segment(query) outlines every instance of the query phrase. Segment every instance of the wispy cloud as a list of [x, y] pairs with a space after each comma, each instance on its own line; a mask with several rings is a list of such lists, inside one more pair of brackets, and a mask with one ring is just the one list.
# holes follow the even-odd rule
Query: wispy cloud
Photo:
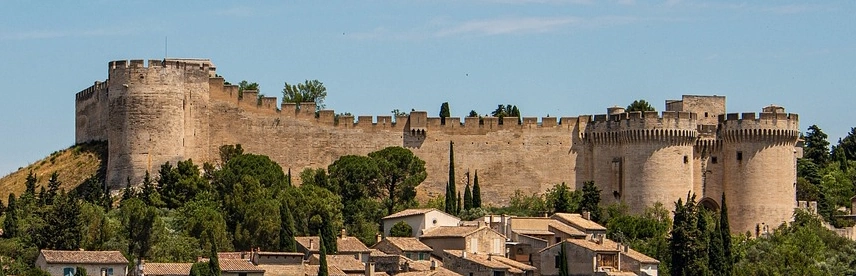
[[71, 37], [90, 37], [113, 36], [129, 35], [138, 31], [138, 28], [99, 28], [97, 29], [61, 30], [33, 30], [11, 31], [4, 31], [0, 32], [0, 40], [26, 40], [47, 39]]

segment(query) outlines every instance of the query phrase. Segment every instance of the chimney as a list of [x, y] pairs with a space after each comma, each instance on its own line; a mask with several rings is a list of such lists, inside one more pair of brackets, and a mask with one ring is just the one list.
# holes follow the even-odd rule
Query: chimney
[[587, 220], [591, 220], [590, 212], [588, 211], [583, 211], [582, 213], [582, 217], [586, 219]]
[[375, 268], [375, 263], [373, 262], [367, 262], [365, 266], [365, 276], [374, 276]]
[[310, 238], [309, 241], [309, 248], [307, 249], [312, 250], [314, 249], [314, 240]]
[[500, 232], [507, 237], [508, 237], [507, 228], [507, 219], [505, 214], [501, 214], [500, 223], [500, 227], [501, 231]]
[[379, 233], [377, 233], [375, 237], [376, 237], [376, 243], [378, 243], [382, 241], [382, 235]]
[[625, 245], [623, 248], [624, 253], [629, 253], [629, 245]]
[[464, 259], [468, 258], [467, 257], [467, 254], [465, 250], [463, 251], [462, 252], [462, 256], [460, 256]]
[[494, 254], [488, 254], [487, 259], [488, 261], [492, 261], [492, 255]]
[[346, 229], [342, 228], [340, 232], [340, 238], [344, 239], [345, 237], [346, 239], [347, 235]]
[[436, 270], [437, 266], [437, 264], [435, 260], [431, 260], [430, 263], [430, 270], [432, 271]]

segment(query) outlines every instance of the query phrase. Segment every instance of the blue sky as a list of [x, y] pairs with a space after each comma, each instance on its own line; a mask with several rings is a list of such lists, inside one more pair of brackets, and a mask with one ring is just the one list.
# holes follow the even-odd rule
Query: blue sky
[[778, 104], [800, 115], [802, 129], [816, 123], [835, 141], [856, 125], [850, 112], [856, 98], [856, 4], [852, 1], [672, 1], [506, 0], [462, 1], [308, 1], [304, 2], [228, 1], [0, 1], [0, 77], [5, 80], [0, 107], [0, 176], [74, 143], [74, 94], [107, 76], [107, 61], [123, 59], [159, 59], [165, 56], [164, 40], [168, 40], [167, 56], [210, 58], [218, 66], [218, 73], [234, 84], [242, 80], [258, 82], [265, 95], [280, 96], [284, 82], [320, 79], [328, 89], [327, 108], [359, 115], [389, 115], [391, 110], [426, 110], [436, 115], [442, 102], [450, 101], [453, 116], [465, 116], [471, 109], [485, 115], [499, 104], [517, 104], [524, 116], [571, 116], [604, 113], [607, 106], [626, 105], [636, 99], [646, 99], [662, 111], [665, 99], [679, 99], [682, 94], [726, 95], [728, 112], [757, 112], [765, 105]]

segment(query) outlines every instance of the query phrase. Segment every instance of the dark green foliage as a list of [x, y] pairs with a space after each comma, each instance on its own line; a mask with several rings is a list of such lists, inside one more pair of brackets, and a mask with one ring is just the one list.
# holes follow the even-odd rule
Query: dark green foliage
[[599, 223], [603, 222], [602, 219], [602, 211], [599, 205], [600, 201], [600, 191], [597, 187], [593, 181], [588, 181], [584, 183], [582, 190], [582, 200], [580, 204], [580, 211], [589, 211], [591, 218], [591, 220]]
[[266, 248], [279, 248], [279, 234], [280, 220], [279, 207], [280, 201], [274, 197], [274, 191], [268, 187], [263, 187], [256, 179], [249, 175], [243, 175], [240, 182], [232, 184], [233, 189], [231, 194], [224, 194], [224, 208], [228, 214], [226, 218], [227, 226], [234, 234], [234, 239], [233, 243], [236, 250], [250, 250], [257, 247]]
[[328, 253], [334, 254], [338, 254], [338, 249], [336, 239], [337, 239], [336, 234], [333, 223], [332, 223], [331, 219], [321, 215], [322, 222], [321, 220], [321, 227], [319, 235], [321, 240], [321, 243], [326, 244], [326, 249]]
[[193, 164], [192, 160], [188, 159], [177, 163], [176, 167], [172, 167], [169, 162], [162, 165], [159, 172], [159, 177], [158, 184], [161, 197], [168, 208], [172, 209], [181, 207], [185, 203], [190, 201], [199, 193], [210, 190], [210, 185], [207, 180], [200, 175], [200, 171], [198, 166]]
[[474, 176], [473, 186], [472, 191], [472, 206], [475, 208], [481, 208], [482, 206], [481, 194], [480, 189], [478, 178], [478, 172], [476, 169]]
[[45, 198], [44, 200], [47, 205], [53, 205], [54, 201], [59, 193], [59, 188], [62, 183], [58, 179], [58, 174], [55, 170], [51, 175], [48, 182], [48, 189], [45, 194]]
[[457, 193], [457, 198], [456, 203], [457, 201], [455, 208], [455, 213], [453, 214], [459, 214], [462, 210], [462, 197], [460, 192]]
[[280, 241], [279, 250], [285, 252], [296, 252], [297, 250], [295, 237], [296, 233], [294, 222], [294, 219], [290, 210], [287, 203], [282, 203], [280, 207], [280, 213], [281, 221], [279, 241]]
[[[341, 196], [343, 203], [347, 207], [358, 200], [372, 196], [377, 195], [384, 190], [380, 185], [380, 170], [375, 159], [365, 156], [347, 155], [341, 157], [332, 163], [328, 168], [328, 180], [321, 186]], [[346, 222], [350, 222], [346, 214]]]
[[136, 198], [132, 198], [123, 202], [119, 208], [119, 214], [122, 226], [123, 233], [128, 240], [127, 253], [135, 259], [147, 259], [148, 253], [155, 241], [153, 233], [155, 225], [158, 219], [157, 211], [154, 207], [148, 206], [141, 200]]
[[622, 204], [614, 204], [606, 208], [606, 222], [607, 234], [611, 239], [629, 246], [635, 250], [654, 258], [660, 260], [659, 273], [667, 273], [670, 259], [668, 241], [667, 240], [672, 223], [670, 212], [660, 203], [656, 203], [655, 205], [647, 207], [642, 214], [634, 215], [630, 213], [627, 206]]
[[327, 257], [327, 244], [326, 240], [324, 236], [321, 236], [320, 239], [319, 265], [319, 269], [317, 275], [320, 276], [328, 276], [329, 274], [328, 270]]
[[6, 210], [6, 215], [3, 226], [3, 236], [7, 238], [13, 238], [18, 236], [18, 212], [17, 208], [15, 195], [12, 193], [10, 193], [8, 199], [8, 204]]
[[210, 274], [210, 270], [207, 262], [197, 262], [192, 265], [189, 276], [211, 276]]
[[237, 144], [235, 145], [224, 145], [219, 148], [220, 161], [224, 164], [228, 163], [232, 158], [239, 156], [244, 154], [244, 152], [241, 144]]
[[268, 157], [263, 155], [247, 154], [243, 154], [234, 157], [229, 160], [218, 173], [215, 185], [219, 191], [223, 194], [231, 192], [232, 184], [240, 182], [242, 177], [246, 176], [250, 176], [257, 180], [264, 188], [274, 188], [280, 190], [284, 189], [287, 183], [285, 174], [283, 173], [282, 168]]
[[239, 93], [238, 95], [242, 100], [243, 96], [243, 91], [248, 90], [254, 90], [258, 91], [259, 87], [258, 83], [252, 82], [254, 83], [249, 83], [248, 81], [244, 80], [242, 80], [238, 85], [238, 89]]
[[74, 276], [87, 276], [87, 272], [85, 268], [83, 267], [78, 266], [75, 270]]
[[650, 105], [647, 101], [643, 100], [635, 100], [629, 105], [628, 105], [625, 111], [627, 112], [642, 111], [655, 111], [654, 107]]
[[[186, 203], [180, 208], [175, 210], [175, 225], [177, 229], [187, 236], [195, 239], [197, 243], [196, 247], [207, 251], [213, 246], [227, 250], [232, 250], [232, 245], [223, 213], [216, 198], [209, 193], [204, 193], [199, 195], [192, 201]], [[209, 232], [213, 233], [213, 238], [207, 234]]]
[[840, 153], [847, 160], [856, 160], [856, 127], [853, 127], [843, 139], [840, 139], [836, 148]]
[[444, 102], [443, 104], [442, 102], [440, 109], [439, 116], [441, 119], [441, 124], [444, 124], [445, 126], [445, 119], [448, 117], [450, 117], [450, 107], [448, 102]]
[[559, 262], [558, 266], [558, 270], [559, 276], [568, 276], [570, 275], [569, 271], [568, 258], [566, 251], [566, 246], [564, 242], [562, 242], [558, 245], [560, 246], [560, 251], [558, 255]]
[[390, 230], [390, 236], [393, 237], [412, 237], [413, 235], [413, 231], [411, 226], [405, 222], [404, 221], [400, 221], [392, 226]]
[[675, 204], [674, 219], [674, 223], [669, 240], [669, 247], [671, 254], [670, 271], [670, 275], [704, 275], [700, 273], [707, 272], [707, 264], [706, 259], [702, 259], [707, 255], [707, 244], [703, 238], [704, 232], [699, 226], [704, 226], [704, 222], [700, 223], [698, 206], [695, 201], [695, 195], [688, 194], [685, 204], [680, 198]]
[[564, 182], [556, 185], [546, 192], [547, 203], [552, 209], [552, 213], [569, 213], [578, 212], [581, 206], [582, 197], [582, 193], [576, 191], [572, 191]]
[[29, 172], [26, 178], [25, 185], [25, 191], [22, 195], [22, 197], [27, 197], [31, 199], [35, 197], [36, 191], [37, 179], [32, 171], [29, 171]]
[[[217, 253], [219, 252], [216, 243], [212, 243], [211, 249], [210, 249], [208, 266], [210, 273], [209, 275], [214, 276], [220, 276], [221, 272], [219, 264], [219, 258]], [[209, 240], [214, 240], [215, 238], [212, 230], [207, 230], [207, 236]]]
[[469, 183], [467, 183], [465, 187], [464, 195], [463, 200], [463, 210], [461, 211], [466, 211], [472, 208], [473, 208], [472, 195]]
[[455, 181], [454, 152], [454, 143], [450, 140], [449, 147], [449, 164], [448, 169], [449, 173], [445, 197], [446, 199], [445, 208], [444, 212], [451, 214], [455, 214], [456, 205], [456, 200]]
[[734, 258], [732, 250], [732, 239], [729, 222], [728, 213], [727, 203], [725, 193], [723, 193], [721, 197], [721, 203], [719, 227], [722, 244], [722, 248], [724, 260], [724, 265], [722, 269], [723, 275], [733, 275]]
[[709, 254], [708, 261], [708, 266], [712, 275], [725, 275], [727, 258], [724, 252], [724, 246], [721, 231], [721, 226], [719, 220], [714, 220], [714, 231], [707, 231], [709, 244], [708, 250]]
[[471, 110], [468, 115], [467, 117], [479, 117], [479, 115], [475, 110]]
[[529, 194], [525, 194], [520, 190], [515, 190], [514, 194], [510, 199], [509, 206], [497, 210], [495, 213], [505, 214], [519, 216], [541, 216], [553, 209], [551, 204], [544, 198], [546, 197], [535, 193]]
[[810, 160], [819, 166], [824, 166], [830, 162], [830, 153], [828, 137], [817, 125], [813, 125], [808, 128], [808, 131], [805, 136], [804, 158]]
[[305, 80], [305, 82], [294, 85], [289, 85], [286, 81], [283, 91], [283, 96], [282, 101], [288, 103], [315, 102], [316, 106], [315, 111], [319, 111], [325, 107], [324, 102], [327, 95], [327, 91], [322, 82], [315, 80]]
[[64, 193], [57, 195], [54, 201], [54, 205], [52, 205], [44, 218], [45, 226], [40, 233], [45, 237], [44, 241], [47, 242], [43, 248], [61, 250], [76, 250], [80, 248], [80, 241], [82, 236], [81, 229], [81, 224], [79, 220], [80, 213], [80, 206], [75, 195], [68, 195]]
[[492, 112], [491, 111], [491, 115], [499, 118], [499, 124], [504, 124], [504, 117], [515, 117], [518, 119], [514, 121], [510, 120], [507, 122], [510, 124], [520, 124], [520, 112], [516, 105], [503, 105], [499, 104], [497, 109]]
[[415, 198], [416, 194], [415, 188], [427, 177], [425, 166], [425, 162], [416, 156], [409, 150], [405, 148], [396, 146], [397, 147], [388, 147], [381, 150], [370, 153], [368, 156], [374, 159], [380, 171], [381, 176], [380, 185], [382, 192], [386, 197], [383, 201], [387, 208], [387, 214], [391, 214], [395, 211], [404, 209], [416, 206]]
[[146, 171], [143, 180], [143, 184], [139, 196], [146, 204], [151, 206], [160, 207], [165, 205], [162, 200], [156, 186], [152, 180], [148, 171]]

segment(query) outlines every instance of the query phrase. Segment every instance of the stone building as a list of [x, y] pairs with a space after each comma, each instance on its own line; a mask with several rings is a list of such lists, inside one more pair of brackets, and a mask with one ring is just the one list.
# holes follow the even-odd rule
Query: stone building
[[461, 221], [458, 217], [452, 215], [433, 208], [426, 209], [407, 209], [387, 216], [381, 219], [384, 231], [384, 237], [389, 237], [391, 228], [397, 223], [402, 221], [408, 224], [412, 230], [412, 236], [418, 238], [425, 232], [435, 227], [446, 226], [458, 226]]
[[498, 255], [490, 254], [467, 253], [466, 251], [456, 250], [443, 250], [443, 257], [444, 267], [462, 275], [479, 276], [531, 276], [536, 275], [537, 269], [536, 267], [515, 261]]
[[124, 276], [128, 274], [127, 268], [129, 263], [127, 259], [118, 251], [76, 251], [52, 250], [42, 249], [37, 257], [35, 265], [53, 276], [73, 276], [76, 272], [77, 266], [86, 269], [87, 275], [116, 276]]
[[419, 238], [421, 242], [427, 245], [433, 249], [433, 254], [439, 257], [443, 256], [443, 250], [461, 250], [469, 253], [505, 255], [506, 249], [505, 242], [507, 238], [489, 227], [484, 226], [478, 227], [460, 226], [437, 227], [425, 233]]
[[602, 203], [624, 202], [633, 210], [642, 210], [658, 201], [671, 210], [674, 201], [693, 192], [707, 208], [719, 208], [721, 195], [725, 193], [734, 212], [729, 212], [732, 231], [742, 233], [762, 224], [775, 226], [790, 220], [795, 206], [796, 159], [802, 151], [796, 147], [799, 136], [799, 115], [785, 112], [783, 107], [770, 105], [755, 113], [726, 113], [725, 97], [684, 95], [681, 100], [667, 100], [663, 112], [627, 112], [621, 107], [608, 108], [606, 114], [565, 117], [533, 117], [511, 118], [500, 124], [499, 118], [446, 118], [428, 117], [428, 111], [413, 111], [405, 116], [336, 116], [333, 110], [317, 110], [314, 103], [278, 103], [275, 97], [258, 97], [258, 91], [244, 91], [239, 95], [237, 86], [226, 84], [209, 59], [167, 59], [163, 60], [119, 60], [108, 63], [107, 78], [76, 94], [76, 142], [108, 141], [107, 183], [114, 189], [124, 187], [127, 179], [139, 184], [146, 171], [152, 172], [165, 162], [191, 159], [195, 162], [218, 162], [218, 147], [229, 144], [242, 144], [245, 151], [269, 156], [283, 167], [296, 171], [325, 167], [343, 155], [362, 155], [391, 146], [406, 147], [426, 162], [427, 178], [417, 189], [423, 198], [443, 194], [447, 181], [449, 141], [455, 142], [456, 166], [457, 171], [479, 170], [484, 203], [505, 204], [516, 190], [543, 192], [560, 182], [579, 189], [587, 181], [593, 181], [602, 190]]
[[432, 248], [421, 242], [417, 238], [409, 237], [388, 237], [372, 246], [372, 249], [377, 249], [387, 254], [404, 256], [412, 260], [429, 260], [432, 252]]

